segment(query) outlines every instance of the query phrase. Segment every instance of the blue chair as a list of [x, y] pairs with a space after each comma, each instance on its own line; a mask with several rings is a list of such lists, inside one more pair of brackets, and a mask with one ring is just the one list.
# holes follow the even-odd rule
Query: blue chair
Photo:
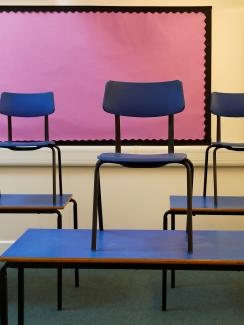
[[[102, 232], [103, 228], [103, 221], [101, 195], [100, 178], [99, 172], [100, 166], [106, 163], [118, 164], [130, 168], [155, 168], [177, 163], [185, 166], [187, 173], [187, 222], [188, 244], [188, 251], [192, 252], [193, 248], [192, 239], [192, 193], [193, 165], [184, 153], [174, 153], [174, 114], [182, 112], [185, 106], [182, 85], [181, 81], [176, 81], [145, 83], [122, 82], [116, 81], [108, 81], [106, 84], [103, 103], [103, 109], [107, 112], [115, 116], [115, 153], [103, 153], [98, 156], [98, 160], [96, 164], [94, 176], [93, 220], [92, 221], [92, 250], [96, 250], [97, 218], [97, 214], [99, 221], [99, 227]], [[133, 154], [121, 153], [120, 122], [120, 116], [135, 117], [139, 117], [146, 118], [168, 116], [168, 154]]]
[[235, 118], [244, 117], [244, 93], [225, 93], [213, 92], [211, 98], [211, 104], [210, 109], [212, 114], [216, 115], [217, 119], [216, 138], [216, 142], [212, 142], [207, 148], [205, 154], [204, 182], [203, 189], [203, 196], [206, 196], [207, 190], [208, 166], [209, 155], [209, 151], [213, 148], [213, 176], [214, 196], [215, 204], [217, 204], [217, 198], [218, 194], [217, 185], [217, 150], [221, 149], [225, 149], [235, 151], [244, 151], [244, 143], [240, 143], [224, 142], [221, 141], [221, 117], [230, 117]]
[[[52, 174], [53, 180], [52, 191], [54, 204], [56, 201], [56, 150], [58, 155], [59, 186], [59, 192], [61, 196], [63, 194], [62, 183], [61, 153], [60, 149], [54, 142], [49, 140], [49, 126], [48, 119], [49, 115], [53, 113], [55, 109], [54, 100], [54, 96], [52, 92], [40, 93], [27, 93], [29, 94], [18, 93], [2, 92], [0, 100], [0, 114], [6, 115], [8, 120], [8, 141], [0, 142], [0, 148], [5, 148], [17, 151], [24, 151], [35, 150], [43, 148], [49, 148], [52, 152]], [[26, 118], [37, 117], [43, 117], [44, 121], [44, 141], [13, 141], [12, 122], [12, 117], [22, 117]]]

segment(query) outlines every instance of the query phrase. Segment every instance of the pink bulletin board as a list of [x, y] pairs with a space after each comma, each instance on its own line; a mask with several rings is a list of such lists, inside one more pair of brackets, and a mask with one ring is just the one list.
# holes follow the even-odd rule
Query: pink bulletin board
[[[1, 46], [0, 57], [0, 92], [8, 91], [15, 92], [39, 92], [54, 91], [56, 111], [50, 118], [50, 138], [62, 144], [73, 144], [110, 143], [114, 138], [114, 117], [103, 111], [102, 104], [105, 81], [110, 80], [144, 82], [163, 81], [179, 79], [183, 84], [186, 106], [184, 112], [175, 116], [175, 139], [180, 143], [207, 143], [210, 138], [210, 123], [208, 107], [210, 88], [210, 39], [207, 39], [211, 11], [209, 7], [189, 8], [154, 8], [76, 7], [0, 7], [0, 42]], [[167, 118], [140, 119], [136, 118], [121, 118], [122, 138], [127, 143], [161, 143], [167, 139]], [[38, 118], [26, 121], [17, 117], [13, 122], [14, 140], [37, 140], [42, 138], [43, 126], [42, 119]], [[6, 140], [7, 132], [7, 117], [0, 117], [0, 140]]]

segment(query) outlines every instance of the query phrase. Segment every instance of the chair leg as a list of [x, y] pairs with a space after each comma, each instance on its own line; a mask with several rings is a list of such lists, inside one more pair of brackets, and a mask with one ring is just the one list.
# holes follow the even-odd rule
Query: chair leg
[[190, 252], [190, 254], [193, 250], [193, 243], [192, 224], [192, 178], [191, 169], [190, 167], [187, 171], [187, 208], [188, 230], [188, 252]]
[[171, 213], [171, 230], [175, 230], [175, 213]]
[[193, 242], [192, 223], [192, 173], [191, 162], [189, 165], [189, 160], [187, 159], [185, 159], [183, 163], [183, 164], [186, 168], [187, 174], [187, 225], [188, 245], [188, 252], [191, 253], [193, 252]]
[[[76, 200], [74, 200], [73, 198], [69, 201], [73, 203], [73, 215], [74, 229], [78, 229], [78, 217], [77, 208], [77, 204]], [[79, 287], [79, 268], [75, 268], [75, 287]]]
[[[62, 268], [58, 268], [57, 271], [57, 308], [58, 310], [62, 310]], [[62, 215], [60, 211], [58, 209], [57, 212], [57, 227], [58, 229], [62, 229]]]
[[92, 239], [91, 246], [92, 250], [96, 250], [96, 245], [97, 227], [97, 219], [98, 201], [98, 195], [99, 189], [98, 191], [99, 183], [99, 169], [102, 163], [99, 160], [96, 164], [95, 170], [94, 173], [94, 186], [93, 205], [93, 209], [92, 228]]
[[53, 147], [49, 147], [52, 151], [52, 169], [53, 185], [53, 204], [56, 204], [56, 156], [55, 149]]
[[58, 146], [54, 146], [54, 148], [56, 148], [58, 155], [58, 166], [59, 182], [59, 194], [62, 195], [63, 193], [62, 175], [62, 166], [61, 151], [59, 147]]
[[62, 229], [62, 215], [60, 211], [58, 210], [56, 210], [57, 216], [57, 229]]
[[73, 223], [74, 229], [78, 229], [78, 217], [77, 208], [77, 204], [76, 199], [75, 201], [72, 197], [70, 200], [70, 202], [74, 203], [73, 204]]
[[218, 202], [217, 201], [218, 192], [217, 185], [217, 150], [220, 149], [216, 147], [213, 152], [213, 175], [214, 191], [214, 203], [216, 206]]
[[164, 213], [163, 220], [163, 230], [167, 230], [168, 228], [168, 215], [171, 214], [170, 210], [168, 210]]
[[209, 151], [213, 146], [211, 145], [207, 147], [205, 154], [205, 158], [204, 173], [204, 179], [203, 192], [203, 196], [206, 196], [207, 189], [207, 185], [208, 169], [208, 163]]
[[193, 163], [189, 160], [188, 159], [188, 163], [189, 165], [191, 170], [192, 184], [192, 194], [193, 192], [194, 178], [194, 168]]
[[102, 207], [101, 192], [100, 175], [99, 169], [98, 171], [98, 210], [99, 226], [99, 230], [102, 231], [103, 231], [104, 227], [103, 229], [103, 218]]

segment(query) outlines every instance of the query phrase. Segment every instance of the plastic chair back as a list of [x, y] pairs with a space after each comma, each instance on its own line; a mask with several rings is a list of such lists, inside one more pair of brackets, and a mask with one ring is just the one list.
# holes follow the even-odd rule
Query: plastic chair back
[[115, 81], [109, 81], [106, 83], [103, 103], [103, 108], [106, 112], [121, 116], [142, 117], [156, 117], [170, 115], [183, 111], [185, 106], [182, 84], [181, 81], [175, 80], [175, 81], [144, 83], [125, 82]]
[[54, 102], [54, 96], [52, 92], [40, 93], [25, 94], [21, 93], [16, 93], [4, 92], [1, 94], [0, 105], [0, 113], [8, 116], [19, 117], [34, 117], [45, 116], [49, 115], [53, 113], [55, 109]]
[[244, 93], [225, 93], [213, 92], [211, 98], [211, 112], [216, 115], [226, 117], [244, 117]]

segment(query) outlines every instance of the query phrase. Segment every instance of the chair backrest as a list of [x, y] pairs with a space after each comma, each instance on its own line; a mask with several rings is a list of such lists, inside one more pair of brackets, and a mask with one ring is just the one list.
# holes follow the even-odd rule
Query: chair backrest
[[216, 137], [217, 141], [221, 141], [221, 117], [244, 117], [244, 93], [227, 93], [213, 92], [211, 96], [211, 104], [210, 108], [211, 112], [217, 116], [217, 133]]
[[183, 111], [185, 106], [182, 83], [178, 80], [174, 81], [160, 82], [142, 83], [132, 82], [110, 81], [106, 82], [103, 104], [103, 109], [107, 112], [115, 115], [115, 130], [116, 152], [121, 152], [120, 123], [120, 116], [139, 117], [145, 118], [150, 117], [169, 116], [168, 122], [168, 152], [174, 152], [174, 131], [173, 118], [174, 114]]
[[103, 107], [106, 112], [121, 116], [142, 117], [155, 117], [164, 116], [181, 112], [184, 108], [184, 98], [183, 96], [182, 83], [177, 80], [176, 81], [145, 83], [122, 82], [116, 81], [109, 81], [106, 83], [104, 96]]
[[12, 117], [44, 117], [44, 128], [45, 140], [49, 140], [48, 116], [53, 113], [55, 109], [54, 100], [54, 96], [52, 92], [38, 93], [18, 93], [2, 92], [0, 100], [0, 113], [8, 117], [8, 140], [12, 142]]
[[225, 117], [244, 117], [244, 93], [227, 93], [213, 92], [211, 96], [211, 111], [213, 114]]

